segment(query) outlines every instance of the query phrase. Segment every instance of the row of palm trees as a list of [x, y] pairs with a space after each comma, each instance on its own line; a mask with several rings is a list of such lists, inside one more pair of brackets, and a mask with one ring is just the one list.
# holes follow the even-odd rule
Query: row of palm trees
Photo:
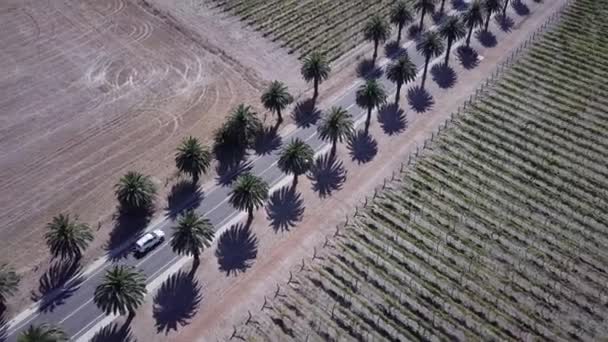
[[[502, 6], [503, 16], [506, 12], [508, 0], [475, 0], [461, 16], [451, 15], [445, 17], [437, 30], [423, 33], [417, 43], [416, 48], [426, 59], [420, 87], [424, 88], [429, 63], [432, 58], [440, 56], [444, 50], [444, 39], [447, 44], [444, 65], [448, 65], [452, 45], [457, 40], [466, 37], [467, 48], [474, 28], [484, 25], [487, 32], [491, 15], [500, 11]], [[132, 320], [138, 307], [142, 304], [146, 293], [146, 276], [131, 266], [116, 266], [106, 272], [103, 281], [95, 289], [94, 302], [106, 314], [128, 314], [126, 325]], [[67, 214], [59, 214], [49, 223], [45, 239], [53, 258], [79, 260], [93, 238], [90, 227]], [[170, 245], [176, 254], [193, 256], [192, 275], [199, 264], [202, 252], [211, 245], [215, 232], [210, 221], [191, 209], [179, 216], [171, 238]], [[214, 134], [215, 148], [222, 146], [232, 149], [246, 149], [251, 147], [263, 126], [255, 111], [249, 106], [241, 104], [232, 111], [225, 122]], [[115, 195], [122, 211], [132, 214], [148, 212], [153, 208], [157, 189], [150, 177], [139, 172], [129, 171], [115, 184]], [[248, 224], [252, 223], [254, 211], [263, 206], [268, 196], [269, 186], [262, 178], [246, 172], [237, 178], [230, 193], [229, 202], [237, 209], [248, 213]], [[179, 173], [191, 177], [195, 185], [209, 169], [212, 162], [211, 149], [203, 144], [196, 138], [191, 136], [184, 139], [177, 148], [175, 155], [175, 164]], [[331, 143], [331, 156], [335, 155], [337, 144], [346, 140], [354, 131], [353, 116], [342, 107], [332, 107], [322, 117], [318, 125], [318, 133], [320, 138]], [[314, 150], [302, 140], [294, 139], [281, 150], [277, 165], [284, 173], [293, 175], [292, 189], [297, 186], [298, 176], [307, 173], [313, 162]], [[369, 128], [372, 111], [387, 103], [387, 92], [377, 80], [371, 78], [356, 90], [356, 104], [367, 111], [365, 131]], [[328, 79], [331, 70], [328, 60], [320, 52], [313, 52], [304, 59], [301, 72], [303, 79], [313, 84], [313, 104], [319, 98], [319, 84]], [[273, 81], [260, 98], [262, 105], [277, 116], [277, 127], [283, 120], [282, 112], [295, 100], [282, 82]], [[417, 77], [417, 67], [406, 54], [386, 66], [386, 77], [396, 85], [395, 103], [399, 102], [401, 87]], [[373, 16], [364, 27], [364, 37], [374, 43], [373, 62], [377, 59], [379, 45], [390, 38], [391, 30], [387, 21], [379, 16]], [[400, 42], [403, 28], [414, 20], [413, 12], [406, 1], [398, 1], [392, 8], [389, 16], [390, 22], [398, 28], [397, 42]], [[63, 341], [68, 339], [61, 330], [48, 324], [27, 329], [18, 341], [37, 341], [46, 336], [51, 336], [50, 341]], [[15, 292], [20, 278], [13, 270], [4, 265], [0, 269], [0, 305], [7, 296]], [[420, 33], [426, 13], [435, 12], [436, 0], [417, 0], [414, 4], [414, 10], [420, 13]], [[442, 0], [440, 10], [443, 15], [445, 0]]]

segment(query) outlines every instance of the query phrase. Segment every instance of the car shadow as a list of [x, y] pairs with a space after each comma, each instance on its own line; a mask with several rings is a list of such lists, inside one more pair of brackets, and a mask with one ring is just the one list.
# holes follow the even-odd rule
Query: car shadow
[[479, 65], [479, 57], [477, 52], [473, 48], [464, 46], [460, 46], [457, 50], [457, 55], [459, 60], [461, 64], [464, 68], [469, 70], [474, 68]]
[[297, 103], [292, 113], [292, 117], [298, 127], [305, 128], [309, 127], [315, 124], [319, 120], [321, 116], [321, 112], [316, 106], [314, 99], [311, 98]]
[[497, 39], [495, 35], [490, 31], [479, 31], [476, 36], [477, 36], [478, 41], [480, 42], [482, 46], [489, 48], [495, 47], [497, 44]]
[[456, 72], [448, 64], [447, 67], [444, 63], [434, 64], [430, 71], [433, 80], [440, 88], [445, 89], [451, 88], [455, 85], [457, 78]]
[[253, 148], [256, 154], [260, 156], [269, 154], [274, 151], [278, 149], [282, 144], [282, 140], [281, 136], [277, 132], [278, 127], [264, 127], [258, 134], [254, 142]]
[[295, 189], [291, 186], [285, 186], [272, 193], [269, 199], [266, 209], [267, 218], [270, 222], [272, 227], [275, 232], [284, 231], [288, 231], [302, 220], [304, 209], [304, 202], [300, 193], [295, 191]]
[[194, 183], [190, 180], [182, 180], [173, 185], [167, 198], [167, 205], [165, 209], [166, 215], [173, 220], [174, 220], [182, 213], [190, 209], [198, 207], [202, 201], [204, 196], [198, 184]]
[[252, 262], [257, 256], [257, 250], [258, 240], [251, 230], [251, 226], [240, 223], [232, 226], [219, 237], [218, 244], [215, 254], [218, 261], [220, 271], [225, 272], [227, 276], [234, 275], [244, 272], [251, 267]]
[[358, 63], [357, 70], [357, 76], [366, 80], [379, 79], [383, 74], [383, 70], [371, 59], [365, 59]]
[[511, 5], [517, 15], [522, 16], [526, 16], [530, 14], [530, 10], [529, 8], [523, 1], [519, 0], [513, 0], [511, 4]]
[[402, 132], [406, 129], [407, 125], [407, 119], [404, 112], [398, 105], [394, 104], [384, 105], [379, 111], [378, 114], [378, 121], [385, 134], [389, 135], [389, 136], [398, 134]]
[[343, 162], [337, 160], [335, 155], [327, 153], [316, 158], [307, 177], [312, 183], [313, 190], [319, 194], [319, 197], [324, 198], [331, 195], [333, 192], [341, 190], [347, 176], [347, 172], [344, 167]]
[[52, 263], [48, 270], [43, 274], [39, 280], [39, 285], [37, 291], [32, 291], [31, 296], [32, 302], [40, 301], [39, 312], [52, 312], [58, 306], [64, 304], [66, 299], [70, 297], [77, 291], [84, 279], [82, 275], [82, 267], [78, 260], [69, 261], [67, 260], [59, 260]]
[[150, 221], [153, 213], [151, 209], [143, 211], [130, 213], [119, 210], [115, 215], [114, 220], [115, 224], [113, 229], [110, 233], [109, 239], [105, 245], [105, 249], [109, 260], [113, 261], [117, 261], [127, 257], [131, 253], [132, 249], [124, 245], [129, 241], [140, 236]]
[[378, 151], [378, 146], [377, 142], [369, 133], [364, 130], [359, 130], [350, 137], [347, 142], [347, 145], [352, 161], [355, 161], [359, 164], [367, 163], [373, 160], [376, 155]]
[[408, 102], [412, 109], [418, 113], [422, 113], [430, 109], [434, 105], [434, 101], [432, 95], [425, 89], [418, 86], [412, 86], [408, 91], [407, 98], [408, 96]]
[[384, 48], [386, 56], [391, 59], [397, 59], [407, 53], [407, 50], [403, 48], [400, 43], [396, 41], [392, 41], [388, 43], [387, 43]]
[[133, 335], [129, 326], [121, 326], [117, 323], [111, 323], [100, 330], [93, 336], [90, 342], [137, 342]]
[[188, 325], [197, 313], [202, 300], [201, 287], [197, 280], [192, 277], [188, 272], [181, 271], [170, 276], [161, 286], [154, 297], [153, 302], [153, 316], [156, 322], [157, 333], [164, 332], [166, 334], [172, 330], [176, 331], [181, 327]]

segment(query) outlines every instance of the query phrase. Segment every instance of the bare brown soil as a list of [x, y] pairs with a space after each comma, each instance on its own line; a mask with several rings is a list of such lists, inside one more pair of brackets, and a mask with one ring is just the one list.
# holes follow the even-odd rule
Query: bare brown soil
[[256, 241], [256, 257], [248, 260], [251, 264], [241, 271], [229, 272], [221, 269], [219, 260], [214, 254], [218, 246], [213, 246], [204, 254], [195, 279], [201, 302], [189, 308], [192, 315], [170, 328], [160, 323], [158, 317], [154, 315], [155, 305], [158, 313], [157, 295], [151, 294], [133, 322], [133, 336], [148, 341], [202, 341], [225, 340], [233, 333], [233, 328], [245, 322], [249, 310], [255, 318], [259, 314], [266, 298], [271, 301], [277, 290], [277, 284], [285, 284], [289, 277], [289, 272], [298, 270], [304, 258], [309, 264], [315, 248], [321, 249], [340, 223], [344, 222], [346, 215], [351, 215], [364, 196], [369, 195], [397, 170], [403, 161], [435, 131], [439, 125], [478, 88], [508, 54], [526, 40], [564, 1], [530, 5], [531, 13], [507, 35], [499, 40], [496, 47], [488, 49], [475, 45], [482, 59], [473, 70], [465, 70], [455, 59], [451, 63], [458, 76], [457, 84], [452, 89], [442, 89], [429, 79], [427, 86], [435, 101], [434, 107], [424, 113], [419, 114], [410, 109], [405, 101], [400, 102], [406, 124], [404, 130], [390, 136], [376, 118], [369, 129], [377, 145], [377, 151], [372, 160], [366, 163], [360, 163], [351, 158], [351, 150], [343, 144], [338, 149], [337, 158], [345, 172], [346, 179], [340, 188], [327, 197], [322, 197], [313, 189], [314, 181], [302, 179], [298, 185], [296, 197], [300, 196], [304, 210], [301, 220], [287, 230], [275, 230], [267, 208], [257, 211], [249, 236]]
[[[296, 59], [270, 49], [261, 37], [245, 31], [234, 21], [200, 21], [194, 29], [180, 17], [180, 3], [175, 4], [176, 19], [168, 9], [154, 7], [154, 3], [132, 0], [87, 0], [23, 1], [9, 0], [0, 3], [0, 109], [0, 187], [2, 191], [0, 198], [0, 262], [7, 262], [16, 267], [23, 278], [20, 293], [9, 301], [10, 313], [29, 303], [29, 293], [48, 264], [48, 254], [42, 238], [46, 222], [61, 211], [76, 214], [95, 229], [96, 239], [87, 252], [84, 263], [101, 254], [114, 224], [112, 218], [115, 211], [113, 185], [125, 171], [135, 170], [150, 174], [160, 188], [158, 208], [161, 212], [174, 173], [173, 150], [185, 135], [194, 135], [207, 142], [230, 108], [241, 102], [251, 103], [259, 109], [259, 94], [265, 83], [273, 78], [272, 70], [296, 70], [299, 65]], [[303, 84], [292, 79], [287, 82], [295, 93], [301, 92]], [[283, 71], [275, 77], [290, 74]]]

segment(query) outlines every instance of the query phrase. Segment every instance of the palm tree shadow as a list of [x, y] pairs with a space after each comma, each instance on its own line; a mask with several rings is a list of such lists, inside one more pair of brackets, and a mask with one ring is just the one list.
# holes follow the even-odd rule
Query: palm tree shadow
[[315, 99], [309, 99], [297, 103], [292, 114], [292, 117], [296, 123], [297, 126], [305, 128], [309, 127], [315, 124], [319, 119], [321, 115], [321, 111], [316, 107]]
[[455, 85], [457, 78], [455, 71], [448, 65], [441, 63], [433, 66], [430, 71], [433, 79], [437, 84], [440, 88], [445, 89], [451, 88]]
[[152, 207], [151, 208], [137, 212], [126, 212], [119, 209], [114, 218], [115, 224], [107, 242], [105, 248], [109, 260], [116, 261], [127, 257], [132, 250], [125, 245], [133, 238], [140, 236], [150, 221], [153, 213]]
[[341, 190], [347, 176], [347, 173], [342, 162], [337, 160], [335, 156], [330, 153], [326, 153], [315, 160], [308, 175], [308, 179], [312, 182], [313, 190], [319, 194], [319, 197], [324, 198], [331, 195], [335, 191]]
[[32, 301], [40, 301], [39, 312], [52, 312], [56, 307], [65, 303], [65, 300], [72, 296], [79, 288], [84, 279], [82, 275], [82, 267], [78, 260], [70, 261], [64, 260], [60, 260], [53, 263], [45, 273], [40, 277], [39, 282], [38, 290], [30, 292]]
[[412, 25], [408, 28], [408, 38], [411, 39], [417, 39], [419, 36], [420, 38], [420, 33], [423, 32], [424, 27], [423, 26], [421, 31], [420, 27], [416, 24]]
[[198, 185], [189, 180], [182, 180], [173, 185], [167, 199], [167, 205], [165, 209], [167, 216], [173, 220], [174, 220], [183, 212], [199, 206], [203, 199], [203, 193]]
[[428, 110], [434, 105], [434, 101], [432, 95], [425, 89], [418, 86], [413, 86], [408, 91], [408, 102], [413, 110], [418, 113], [422, 113]]
[[477, 52], [473, 48], [464, 46], [460, 46], [457, 50], [457, 55], [460, 62], [464, 68], [469, 70], [474, 68], [479, 65], [479, 57]]
[[483, 30], [477, 33], [477, 37], [478, 41], [482, 44], [482, 46], [490, 48], [495, 47], [497, 44], [497, 39], [495, 35], [490, 31], [487, 31]]
[[0, 303], [0, 342], [4, 342], [7, 340], [8, 336], [8, 323], [4, 315], [4, 313], [5, 309], [4, 304]]
[[385, 45], [385, 54], [388, 58], [395, 59], [396, 59], [402, 56], [407, 53], [407, 50], [402, 47], [397, 41], [392, 41]]
[[443, 13], [438, 10], [431, 15], [431, 16], [435, 24], [440, 24], [447, 15], [446, 16], [445, 9]]
[[407, 125], [407, 119], [404, 112], [398, 105], [394, 104], [384, 105], [379, 111], [378, 114], [378, 120], [385, 134], [389, 135], [389, 136], [398, 134], [402, 132], [406, 129]]
[[511, 5], [515, 11], [519, 16], [525, 16], [530, 14], [530, 10], [529, 8], [523, 1], [519, 0], [513, 0]]
[[304, 209], [304, 202], [300, 193], [296, 192], [294, 188], [290, 186], [285, 186], [274, 192], [271, 196], [266, 207], [267, 218], [271, 223], [271, 225], [275, 232], [282, 231], [288, 231], [302, 220]]
[[244, 225], [240, 223], [231, 227], [219, 237], [218, 244], [215, 255], [217, 257], [220, 271], [226, 272], [227, 277], [232, 274], [236, 275], [241, 272], [245, 272], [250, 267], [252, 262], [257, 256], [257, 246], [258, 242], [249, 225]]
[[133, 336], [130, 327], [121, 326], [117, 323], [111, 323], [103, 328], [94, 335], [90, 342], [136, 342], [136, 340]]
[[256, 137], [253, 148], [257, 155], [265, 155], [269, 154], [277, 149], [281, 146], [282, 142], [281, 136], [277, 134], [278, 127], [266, 127], [261, 130]]
[[364, 59], [358, 64], [357, 71], [357, 76], [366, 80], [376, 79], [380, 78], [383, 74], [382, 69], [371, 59]]
[[189, 324], [198, 311], [202, 298], [201, 291], [201, 287], [197, 280], [192, 277], [188, 272], [180, 271], [168, 278], [161, 286], [154, 297], [153, 314], [156, 324], [157, 332], [163, 332], [166, 334], [172, 330], [177, 331], [178, 327], [182, 327]]
[[351, 159], [359, 164], [370, 162], [376, 155], [378, 151], [378, 147], [377, 142], [369, 133], [364, 130], [360, 130], [349, 137], [347, 144], [351, 158]]
[[452, 0], [452, 6], [455, 10], [460, 11], [464, 11], [468, 8], [468, 4], [466, 1], [462, 0]]
[[508, 16], [499, 15], [495, 17], [495, 21], [503, 32], [510, 32], [514, 25], [514, 21], [512, 18]]

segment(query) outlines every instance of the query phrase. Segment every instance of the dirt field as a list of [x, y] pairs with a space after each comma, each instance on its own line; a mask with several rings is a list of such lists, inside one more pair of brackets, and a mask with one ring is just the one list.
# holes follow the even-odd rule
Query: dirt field
[[[167, 183], [174, 171], [173, 150], [185, 135], [194, 135], [206, 140], [230, 108], [243, 101], [258, 106], [259, 92], [265, 82], [273, 79], [272, 70], [298, 70], [299, 64], [294, 57], [272, 53], [264, 39], [254, 33], [239, 31], [242, 25], [234, 20], [224, 20], [207, 26], [201, 21], [195, 29], [171, 15], [186, 12], [176, 4], [173, 12], [162, 8], [158, 10], [146, 3], [126, 0], [92, 0], [20, 1], [10, 0], [0, 3], [0, 102], [0, 188], [2, 192], [0, 199], [0, 261], [14, 265], [23, 276], [22, 293], [10, 303], [11, 309], [27, 304], [28, 284], [34, 284], [47, 263], [47, 252], [41, 239], [46, 222], [60, 211], [78, 214], [96, 230], [96, 239], [87, 253], [85, 262], [101, 254], [111, 228], [115, 203], [112, 186], [126, 170], [138, 170], [153, 176], [161, 191], [159, 195], [161, 208], [168, 189]], [[297, 76], [287, 81], [295, 94], [302, 91], [303, 84]]]
[[[249, 309], [255, 321], [267, 313], [260, 312], [265, 296], [272, 300], [278, 284], [285, 284], [289, 277], [289, 271], [297, 271], [303, 257], [309, 263], [315, 247], [319, 249], [323, 246], [326, 235], [334, 234], [336, 225], [344, 222], [345, 215], [350, 215], [363, 196], [370, 193], [397, 169], [405, 158], [442, 123], [448, 118], [453, 109], [461, 105], [505, 57], [507, 53], [521, 44], [563, 1], [551, 4], [530, 4], [531, 13], [523, 23], [512, 28], [512, 32], [500, 36], [496, 47], [487, 50], [476, 45], [483, 59], [473, 70], [466, 70], [454, 61], [453, 65], [458, 75], [458, 81], [453, 89], [440, 89], [434, 82], [429, 82], [429, 89], [437, 101], [432, 109], [422, 114], [406, 109], [404, 113], [406, 125], [403, 130], [389, 135], [375, 119], [370, 130], [377, 143], [377, 153], [370, 162], [361, 164], [350, 157], [351, 149], [341, 144], [336, 155], [347, 175], [340, 191], [335, 192], [329, 197], [322, 198], [312, 188], [312, 182], [304, 178], [299, 182], [297, 194], [303, 202], [304, 211], [300, 222], [286, 230], [274, 231], [266, 210], [260, 210], [256, 215], [251, 232], [239, 235], [242, 241], [254, 241], [255, 258], [247, 259], [249, 265], [240, 272], [227, 273], [219, 268], [214, 246], [204, 253], [195, 281], [191, 282], [182, 272], [160, 287], [159, 292], [148, 297], [147, 302], [139, 311], [133, 325], [132, 336], [149, 341], [205, 341], [224, 340], [232, 334], [235, 324], [246, 337], [241, 325], [247, 318]], [[407, 108], [407, 104], [403, 101], [400, 106]], [[244, 247], [253, 248], [247, 242]]]

